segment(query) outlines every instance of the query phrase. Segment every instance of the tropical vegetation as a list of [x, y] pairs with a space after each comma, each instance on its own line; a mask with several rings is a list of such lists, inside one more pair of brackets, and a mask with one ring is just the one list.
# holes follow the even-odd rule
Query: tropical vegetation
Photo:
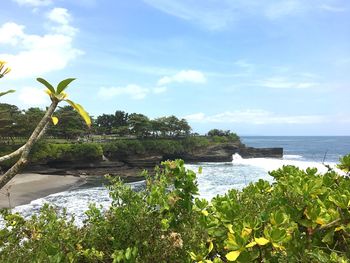
[[186, 169], [182, 160], [164, 162], [161, 167], [157, 168], [154, 176], [146, 176], [145, 188], [140, 191], [135, 191], [117, 179], [112, 179], [109, 188], [112, 204], [106, 211], [92, 203], [86, 214], [86, 219], [81, 227], [76, 225], [73, 217], [67, 215], [66, 211], [58, 211], [53, 207], [46, 205], [42, 208], [40, 214], [27, 219], [6, 209], [1, 212], [6, 226], [0, 231], [0, 262], [7, 262], [207, 262], [350, 262], [349, 244], [350, 240], [350, 179], [331, 170], [320, 175], [314, 167], [304, 171], [292, 166], [286, 166], [269, 174], [274, 178], [274, 184], [263, 180], [252, 183], [240, 191], [233, 189], [221, 196], [217, 196], [210, 201], [198, 198], [196, 175], [193, 171]]
[[[0, 156], [0, 163], [18, 157], [17, 161], [0, 177], [0, 190], [28, 163], [28, 158], [33, 147], [45, 134], [51, 121], [55, 126], [59, 120], [54, 114], [59, 103], [66, 102], [74, 108], [84, 120], [87, 125], [91, 126], [91, 120], [89, 115], [81, 105], [72, 101], [67, 98], [68, 96], [65, 90], [71, 82], [75, 80], [74, 78], [70, 78], [63, 80], [54, 88], [49, 82], [42, 78], [37, 78], [37, 81], [44, 85], [46, 88], [45, 92], [50, 96], [51, 103], [40, 120], [35, 127], [33, 131], [30, 132], [30, 135], [24, 145], [23, 145], [14, 151], [4, 156]], [[6, 62], [0, 61], [0, 79], [10, 71], [10, 68], [5, 68]], [[0, 93], [0, 96], [2, 96], [15, 91], [13, 89]], [[5, 119], [6, 126], [7, 128], [12, 126], [10, 117], [10, 124], [8, 121], [9, 119]], [[0, 114], [8, 113], [2, 111]]]

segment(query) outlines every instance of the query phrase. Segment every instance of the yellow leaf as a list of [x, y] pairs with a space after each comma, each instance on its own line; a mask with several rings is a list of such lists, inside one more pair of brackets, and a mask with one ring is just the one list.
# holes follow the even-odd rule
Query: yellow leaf
[[11, 70], [11, 68], [6, 68], [4, 72], [3, 71], [3, 75], [8, 74]]
[[192, 260], [196, 260], [197, 257], [195, 253], [191, 252], [190, 251], [190, 256]]
[[232, 224], [228, 224], [227, 227], [229, 231], [229, 232], [233, 234], [234, 232], [232, 227], [234, 226]]
[[285, 247], [276, 243], [272, 243], [273, 247], [274, 247], [281, 250], [285, 250]]
[[338, 226], [340, 227], [336, 227], [335, 230], [336, 232], [342, 230], [346, 229], [343, 227], [345, 226]]
[[57, 117], [52, 116], [51, 118], [54, 125], [56, 125], [58, 122], [59, 121]]
[[208, 214], [209, 214], [207, 210], [202, 210], [201, 213], [206, 216], [208, 216]]
[[243, 237], [246, 237], [250, 235], [252, 231], [252, 229], [250, 228], [244, 227], [241, 234]]
[[244, 247], [249, 248], [256, 246], [255, 245], [257, 244], [254, 240], [253, 242], [251, 242]]
[[66, 99], [68, 95], [64, 92], [63, 91], [59, 94], [54, 96], [59, 100], [63, 100]]
[[226, 255], [227, 260], [232, 261], [236, 261], [236, 260], [239, 256], [241, 252], [242, 251], [237, 250], [236, 251], [232, 251], [227, 254]]
[[326, 223], [325, 220], [319, 217], [318, 217], [315, 222], [318, 224], [323, 225]]
[[209, 250], [209, 253], [213, 250], [214, 246], [212, 241], [210, 241], [209, 247], [208, 252]]
[[46, 89], [45, 92], [46, 93], [50, 96], [52, 96], [52, 92], [48, 89]]
[[88, 127], [92, 126], [91, 125], [91, 120], [89, 115], [81, 105], [73, 102], [73, 101], [67, 99], [64, 101], [67, 101], [81, 116], [84, 120]]
[[259, 238], [255, 238], [255, 241], [258, 245], [263, 246], [269, 243], [269, 240], [265, 239], [267, 238], [261, 237]]

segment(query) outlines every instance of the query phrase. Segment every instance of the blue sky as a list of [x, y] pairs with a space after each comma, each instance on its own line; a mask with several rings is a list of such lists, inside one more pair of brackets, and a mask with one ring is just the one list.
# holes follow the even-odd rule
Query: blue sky
[[12, 103], [22, 108], [35, 106], [44, 107], [49, 104], [42, 87], [35, 81], [35, 77], [43, 77], [54, 83], [68, 77], [78, 78], [68, 90], [70, 98], [84, 105], [87, 111], [94, 116], [119, 110], [144, 113], [152, 118], [169, 115], [186, 118], [196, 132], [204, 133], [212, 128], [230, 129], [241, 135], [350, 135], [350, 7], [350, 2], [346, 0], [200, 0], [132, 0], [128, 1], [86, 0], [9, 0], [3, 2], [0, 11], [0, 60], [7, 60], [13, 71], [1, 80], [1, 90], [16, 88], [16, 93], [2, 97], [2, 102]]

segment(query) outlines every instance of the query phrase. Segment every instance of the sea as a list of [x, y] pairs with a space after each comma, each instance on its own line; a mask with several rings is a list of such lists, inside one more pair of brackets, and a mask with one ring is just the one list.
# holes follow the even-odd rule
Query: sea
[[[217, 195], [223, 194], [233, 188], [238, 189], [242, 189], [250, 183], [262, 179], [273, 182], [273, 178], [269, 175], [269, 171], [275, 170], [285, 165], [294, 165], [303, 169], [310, 167], [316, 167], [320, 173], [327, 171], [325, 164], [335, 167], [338, 162], [340, 157], [350, 153], [350, 136], [345, 136], [333, 137], [327, 136], [323, 137], [283, 136], [241, 136], [242, 142], [248, 146], [255, 147], [283, 147], [284, 151], [283, 158], [278, 159], [270, 158], [257, 158], [245, 159], [234, 153], [232, 162], [186, 164], [187, 168], [197, 172], [202, 166], [202, 173], [197, 175], [199, 191], [199, 197], [210, 200]], [[56, 193], [33, 201], [28, 204], [15, 207], [12, 211], [21, 213], [25, 217], [29, 217], [34, 214], [39, 212], [40, 208], [46, 203], [56, 206], [59, 209], [66, 208], [69, 215], [74, 215], [77, 224], [80, 226], [85, 218], [85, 212], [92, 202], [106, 210], [111, 204], [111, 200], [105, 187], [103, 186], [104, 182], [101, 178], [91, 177], [85, 185], [74, 187], [67, 191]], [[130, 183], [131, 187], [137, 189], [143, 189], [144, 181]]]

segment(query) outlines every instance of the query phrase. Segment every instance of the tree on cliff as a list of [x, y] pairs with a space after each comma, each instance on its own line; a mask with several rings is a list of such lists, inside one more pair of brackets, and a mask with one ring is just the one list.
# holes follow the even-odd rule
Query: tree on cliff
[[[89, 127], [91, 125], [91, 121], [90, 117], [81, 105], [67, 99], [67, 95], [64, 91], [68, 86], [71, 82], [75, 80], [74, 78], [69, 78], [61, 81], [55, 89], [50, 83], [45, 80], [41, 78], [36, 79], [41, 83], [47, 88], [46, 92], [49, 96], [51, 100], [51, 104], [47, 109], [43, 117], [38, 124], [26, 143], [21, 147], [15, 151], [11, 153], [0, 158], [0, 162], [19, 156], [18, 161], [1, 177], [0, 182], [0, 190], [24, 167], [28, 161], [28, 157], [31, 150], [35, 143], [45, 134], [51, 120], [55, 125], [59, 121], [57, 117], [53, 116], [58, 104], [63, 101], [65, 101], [68, 103], [79, 113]], [[0, 61], [0, 78], [10, 71], [6, 68], [2, 73], [5, 63]], [[12, 91], [11, 90], [6, 92], [1, 93], [0, 96], [4, 95]]]
[[74, 110], [72, 106], [68, 106], [60, 107], [54, 114], [58, 117], [60, 121], [60, 125], [51, 126], [48, 132], [48, 134], [53, 136], [55, 137], [67, 139], [75, 139], [85, 134], [86, 132], [85, 126], [83, 121], [80, 117], [78, 113]]
[[148, 117], [142, 114], [133, 113], [129, 115], [129, 120], [128, 122], [131, 133], [137, 136], [138, 137], [145, 137], [149, 135], [151, 130], [151, 126], [150, 121]]
[[0, 137], [6, 137], [13, 140], [14, 137], [19, 136], [20, 136], [21, 130], [20, 126], [24, 126], [20, 124], [21, 114], [22, 116], [22, 114], [18, 107], [14, 105], [4, 103], [0, 103]]

